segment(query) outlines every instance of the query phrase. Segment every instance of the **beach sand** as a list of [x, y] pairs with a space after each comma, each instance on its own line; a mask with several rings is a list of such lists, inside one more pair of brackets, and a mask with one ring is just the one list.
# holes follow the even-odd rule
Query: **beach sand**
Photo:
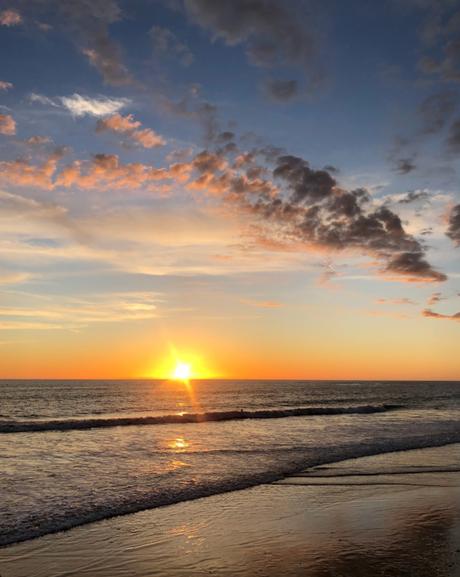
[[309, 577], [413, 577], [460, 576], [460, 445], [450, 445], [440, 448], [409, 451], [350, 460], [309, 470], [279, 482], [107, 520], [0, 549], [0, 577], [145, 577], [151, 576], [186, 577], [210, 576]]

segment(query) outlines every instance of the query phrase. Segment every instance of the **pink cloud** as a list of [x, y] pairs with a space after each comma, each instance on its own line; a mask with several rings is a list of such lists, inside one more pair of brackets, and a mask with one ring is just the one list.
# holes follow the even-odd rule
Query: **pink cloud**
[[15, 10], [11, 9], [7, 9], [0, 12], [0, 25], [6, 26], [8, 27], [18, 25], [22, 22], [22, 18], [20, 13]]
[[145, 148], [152, 148], [164, 145], [165, 141], [163, 137], [152, 130], [147, 128], [141, 129], [142, 125], [140, 121], [136, 121], [131, 114], [124, 116], [120, 114], [114, 114], [98, 121], [96, 130], [97, 132], [108, 131], [120, 134], [124, 136], [135, 143], [140, 145]]
[[11, 115], [6, 115], [0, 114], [0, 134], [11, 136], [16, 134], [16, 123]]
[[427, 318], [444, 319], [451, 320], [460, 321], [460, 312], [454, 313], [456, 314], [449, 315], [438, 313], [430, 309], [426, 309], [422, 311], [422, 315]]
[[5, 91], [9, 90], [13, 88], [13, 84], [9, 82], [4, 81], [0, 81], [0, 91]]

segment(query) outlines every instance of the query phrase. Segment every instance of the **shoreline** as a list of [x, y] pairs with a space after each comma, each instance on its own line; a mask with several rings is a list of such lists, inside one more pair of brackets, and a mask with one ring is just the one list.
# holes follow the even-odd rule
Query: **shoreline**
[[[170, 550], [177, 541], [177, 533], [184, 525], [193, 526], [193, 540], [198, 539], [203, 550], [192, 549], [183, 554], [191, 560], [205, 558], [213, 550], [216, 575], [227, 575], [225, 561], [218, 561], [219, 551], [230, 548], [236, 560], [247, 550], [240, 540], [258, 544], [250, 554], [258, 559], [248, 566], [247, 576], [270, 552], [265, 543], [275, 538], [287, 547], [296, 534], [299, 514], [306, 524], [299, 533], [308, 539], [324, 537], [321, 527], [331, 512], [351, 509], [359, 527], [367, 522], [363, 510], [374, 509], [374, 525], [386, 515], [385, 510], [394, 511], [399, 524], [405, 526], [404, 535], [407, 542], [416, 529], [426, 531], [426, 504], [431, 503], [430, 510], [438, 511], [438, 524], [453, 527], [460, 536], [460, 472], [445, 470], [460, 465], [460, 444], [448, 444], [442, 446], [394, 452], [324, 463], [272, 483], [220, 494], [103, 520], [3, 547], [0, 551], [0, 571], [3, 577], [47, 576], [46, 572], [31, 572], [31, 564], [49, 569], [49, 563], [54, 563], [54, 575], [85, 575], [79, 554], [75, 559], [75, 552], [90, 556], [91, 574], [103, 577], [126, 575], [122, 569], [127, 561], [135, 565], [162, 559], [162, 570], [151, 574], [169, 576], [184, 574]], [[411, 517], [408, 512], [409, 525], [396, 514], [410, 503], [416, 515]], [[236, 518], [240, 520], [236, 530], [228, 531]], [[220, 535], [225, 543], [214, 544], [215, 535]], [[266, 537], [254, 539], [253, 533], [258, 531]], [[142, 550], [141, 561], [131, 551]], [[206, 575], [196, 570], [188, 575]], [[151, 575], [136, 571], [130, 575]], [[407, 556], [403, 555], [401, 563], [408, 563]], [[377, 533], [383, 530], [382, 526], [375, 526]], [[457, 573], [438, 573], [444, 575], [457, 575]], [[333, 522], [329, 530], [335, 530]], [[164, 534], [171, 535], [165, 541]], [[341, 482], [334, 485], [334, 479]]]
[[[99, 513], [95, 512], [80, 519], [72, 519], [67, 525], [54, 528], [50, 527], [44, 528], [32, 536], [25, 536], [3, 542], [0, 536], [0, 553], [7, 548], [20, 544], [32, 542], [49, 536], [56, 535], [97, 523], [150, 511], [154, 511], [183, 503], [193, 502], [202, 499], [243, 491], [264, 485], [278, 482], [290, 477], [294, 477], [298, 473], [306, 469], [304, 464], [282, 473], [274, 473], [261, 474], [258, 478], [254, 477], [247, 481], [243, 481], [230, 487], [226, 486], [210, 487], [207, 491], [199, 490], [196, 495], [189, 493], [186, 498], [174, 497], [169, 501], [157, 504], [134, 503], [123, 510], [114, 512], [103, 511]], [[393, 447], [389, 451], [387, 447], [381, 447], [380, 451], [374, 446], [366, 452], [366, 444], [358, 452], [355, 445], [338, 448], [337, 458], [316, 459], [307, 466], [308, 469], [321, 466], [340, 464], [349, 460], [377, 457], [382, 455], [411, 452], [411, 451], [435, 449], [452, 445], [460, 444], [460, 434], [458, 438], [453, 440], [439, 439], [438, 444], [432, 440], [419, 443], [412, 443], [410, 448], [404, 447], [399, 448]]]

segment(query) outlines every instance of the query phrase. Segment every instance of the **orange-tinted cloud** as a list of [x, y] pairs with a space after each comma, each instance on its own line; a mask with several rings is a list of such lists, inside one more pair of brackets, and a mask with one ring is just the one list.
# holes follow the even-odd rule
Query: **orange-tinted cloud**
[[0, 134], [7, 135], [16, 135], [16, 123], [12, 116], [8, 115], [0, 114]]
[[0, 81], [0, 91], [5, 91], [9, 90], [13, 88], [13, 84], [9, 82], [4, 81]]
[[141, 122], [135, 120], [131, 114], [124, 116], [120, 114], [114, 114], [98, 121], [96, 130], [97, 132], [110, 131], [121, 135], [133, 142], [145, 148], [152, 148], [164, 145], [165, 141], [163, 137], [158, 134], [151, 129], [141, 129]]
[[425, 309], [422, 313], [423, 316], [428, 318], [443, 319], [451, 320], [460, 321], [460, 312], [451, 315], [443, 314], [435, 312], [430, 309]]
[[117, 155], [95, 154], [91, 161], [84, 162], [78, 161], [66, 167], [60, 172], [55, 181], [55, 186], [70, 187], [74, 186], [84, 189], [136, 189], [142, 186], [169, 180], [178, 181], [187, 179], [190, 169], [187, 164], [175, 164], [165, 168], [157, 168], [140, 163], [121, 163]]
[[18, 25], [22, 22], [21, 14], [17, 11], [12, 9], [8, 9], [0, 12], [0, 25], [9, 27], [13, 26]]

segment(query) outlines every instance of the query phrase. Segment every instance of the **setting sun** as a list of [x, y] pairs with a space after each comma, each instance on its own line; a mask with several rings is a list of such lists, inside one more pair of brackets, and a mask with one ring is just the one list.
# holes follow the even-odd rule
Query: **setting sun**
[[189, 380], [191, 376], [191, 368], [190, 364], [182, 362], [179, 361], [176, 365], [174, 369], [172, 377], [176, 380], [180, 380], [185, 381]]

